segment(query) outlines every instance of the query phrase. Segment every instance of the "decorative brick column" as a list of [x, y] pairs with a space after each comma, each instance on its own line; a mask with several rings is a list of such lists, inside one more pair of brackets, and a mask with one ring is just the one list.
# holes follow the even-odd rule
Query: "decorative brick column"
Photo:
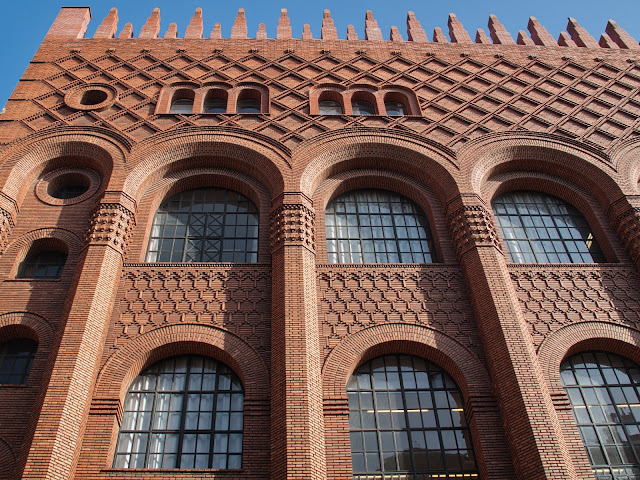
[[314, 215], [310, 200], [301, 194], [284, 194], [276, 203], [271, 214], [272, 291], [271, 420], [271, 480], [300, 479], [317, 480], [326, 479], [323, 404], [316, 289]]
[[505, 430], [514, 461], [517, 477], [528, 480], [541, 479], [551, 480], [591, 478], [592, 474], [584, 456], [573, 459], [572, 450], [566, 441], [549, 391], [537, 359], [537, 355], [522, 315], [514, 289], [507, 270], [507, 261], [497, 239], [491, 212], [476, 195], [463, 195], [450, 201], [447, 209], [450, 229], [471, 295], [474, 310], [498, 400]]
[[620, 239], [622, 240], [630, 256], [636, 266], [640, 271], [640, 196], [625, 196], [614, 202], [609, 209], [609, 216], [612, 224], [616, 230]]
[[115, 301], [115, 296], [122, 267], [123, 252], [134, 221], [135, 202], [119, 192], [106, 192], [92, 215], [85, 248], [82, 253], [72, 287], [67, 298], [64, 324], [60, 326], [56, 359], [35, 430], [34, 440], [28, 454], [22, 479], [28, 480], [66, 480], [73, 478], [87, 418], [109, 321]]

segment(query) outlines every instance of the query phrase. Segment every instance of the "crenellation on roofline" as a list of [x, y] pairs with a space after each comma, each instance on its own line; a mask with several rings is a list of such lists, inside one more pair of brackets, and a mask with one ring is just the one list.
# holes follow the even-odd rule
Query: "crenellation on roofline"
[[[490, 15], [488, 22], [488, 34], [482, 29], [477, 29], [474, 40], [453, 12], [448, 19], [448, 39], [440, 27], [434, 28], [431, 41], [413, 12], [409, 11], [407, 15], [406, 39], [397, 26], [392, 26], [386, 39], [371, 10], [365, 12], [365, 41], [380, 42], [446, 43], [481, 44], [535, 46], [547, 46], [640, 50], [638, 42], [614, 21], [610, 19], [598, 41], [573, 18], [569, 18], [565, 33], [561, 32], [556, 41], [535, 17], [530, 17], [526, 31], [520, 29], [515, 40], [495, 15]], [[117, 8], [112, 8], [95, 32], [93, 38], [100, 39], [118, 38], [123, 39], [137, 38], [142, 39], [204, 39], [202, 8], [197, 8], [183, 36], [179, 38], [177, 24], [171, 23], [165, 33], [161, 33], [160, 10], [155, 7], [136, 37], [131, 23], [127, 23], [119, 32]], [[63, 7], [47, 34], [47, 39], [64, 38], [84, 38], [91, 18], [90, 7]], [[261, 23], [255, 36], [250, 37], [244, 8], [240, 8], [232, 26], [230, 38], [237, 40], [254, 38], [260, 40], [268, 39], [265, 23]], [[330, 11], [325, 8], [319, 40], [341, 40]], [[285, 40], [293, 39], [291, 20], [286, 9], [281, 9], [277, 25], [276, 39]], [[216, 40], [222, 39], [220, 23], [216, 23], [208, 38]], [[301, 40], [307, 40], [315, 38], [309, 24], [304, 24]], [[354, 26], [349, 24], [344, 39], [349, 41], [358, 39]]]

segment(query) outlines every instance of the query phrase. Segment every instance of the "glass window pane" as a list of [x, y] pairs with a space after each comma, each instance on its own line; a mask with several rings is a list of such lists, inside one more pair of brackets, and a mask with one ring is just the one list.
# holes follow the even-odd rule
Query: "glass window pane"
[[37, 342], [30, 339], [22, 338], [16, 338], [0, 344], [0, 384], [26, 384], [37, 349]]

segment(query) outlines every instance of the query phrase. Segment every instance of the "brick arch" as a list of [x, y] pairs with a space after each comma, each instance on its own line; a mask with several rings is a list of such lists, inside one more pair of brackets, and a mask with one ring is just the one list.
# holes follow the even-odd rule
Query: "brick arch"
[[324, 226], [324, 214], [327, 204], [334, 198], [349, 191], [366, 188], [380, 189], [394, 191], [403, 195], [414, 201], [426, 214], [433, 234], [439, 262], [448, 263], [457, 262], [446, 224], [446, 216], [444, 207], [432, 189], [416, 180], [411, 175], [373, 169], [357, 169], [343, 172], [328, 178], [319, 185], [312, 197], [316, 212], [316, 237], [317, 253], [320, 262], [326, 261], [326, 242]]
[[161, 202], [166, 198], [185, 190], [204, 187], [221, 187], [236, 191], [248, 197], [256, 206], [259, 212], [259, 246], [258, 262], [269, 262], [269, 211], [271, 204], [270, 192], [259, 181], [247, 174], [230, 169], [201, 167], [196, 169], [180, 170], [169, 174], [150, 185], [138, 204], [138, 220], [136, 228], [143, 231], [143, 235], [134, 235], [129, 254], [133, 259], [138, 258], [142, 261], [150, 232], [153, 218]]
[[455, 177], [459, 174], [455, 154], [447, 148], [416, 134], [400, 131], [391, 133], [387, 130], [371, 128], [354, 128], [324, 133], [302, 143], [293, 151], [294, 175], [296, 184], [291, 191], [300, 191], [310, 197], [320, 184], [328, 178], [344, 171], [361, 168], [369, 168], [394, 171], [412, 176], [434, 190], [443, 203], [449, 198], [457, 196], [458, 189]]
[[612, 161], [619, 173], [619, 177], [618, 182], [625, 194], [632, 195], [636, 195], [640, 194], [640, 162], [637, 161], [640, 156], [640, 138], [634, 137], [618, 144], [613, 147], [609, 153]]
[[125, 139], [105, 129], [100, 128], [82, 129], [67, 127], [65, 129], [45, 134], [35, 134], [24, 139], [7, 150], [0, 157], [5, 167], [0, 174], [0, 187], [3, 194], [14, 201], [19, 207], [34, 179], [46, 169], [53, 167], [58, 163], [60, 167], [89, 167], [99, 172], [107, 189], [110, 179], [118, 177], [117, 172], [122, 172], [130, 146]]
[[616, 182], [618, 174], [607, 155], [587, 145], [556, 135], [541, 133], [508, 132], [486, 135], [465, 145], [459, 152], [460, 168], [464, 175], [461, 179], [461, 189], [480, 194], [486, 181], [494, 175], [509, 171], [536, 171], [567, 179], [592, 192], [604, 208], [621, 196], [622, 192]]
[[[15, 333], [18, 333], [38, 342], [38, 349], [43, 349], [47, 351], [51, 347], [54, 331], [54, 326], [45, 318], [30, 312], [7, 312], [0, 315], [0, 331], [7, 329], [8, 336], [15, 338]], [[6, 341], [8, 338], [4, 333], [0, 333], [0, 341]]]
[[269, 191], [273, 199], [282, 192], [289, 173], [289, 150], [277, 142], [262, 135], [231, 128], [211, 128], [206, 130], [200, 129], [181, 129], [170, 134], [159, 134], [141, 143], [132, 153], [133, 170], [128, 174], [121, 189], [127, 194], [138, 201], [150, 185], [157, 181], [172, 171], [201, 167], [216, 167], [229, 168], [245, 173], [261, 182]]
[[519, 191], [532, 190], [557, 197], [576, 208], [586, 219], [607, 260], [612, 263], [629, 257], [615, 230], [612, 228], [606, 212], [591, 192], [574, 183], [569, 179], [541, 172], [529, 171], [506, 171], [492, 176], [485, 181], [482, 187], [481, 196], [488, 206], [499, 195], [512, 191]]
[[131, 383], [142, 370], [167, 357], [183, 354], [199, 354], [218, 359], [232, 368], [242, 381], [247, 400], [265, 399], [269, 392], [269, 372], [264, 362], [257, 352], [242, 339], [229, 332], [214, 327], [192, 324], [180, 324], [155, 329], [136, 338], [111, 356], [101, 370], [96, 383], [95, 396], [99, 398], [119, 398], [122, 402]]
[[356, 368], [364, 362], [381, 355], [398, 353], [417, 355], [437, 364], [446, 370], [454, 379], [467, 399], [473, 395], [487, 395], [492, 393], [490, 376], [476, 356], [465, 347], [445, 334], [422, 326], [406, 324], [386, 324], [367, 328], [350, 336], [331, 352], [324, 365], [322, 374], [326, 394], [335, 397], [345, 397], [348, 379]]
[[11, 479], [15, 473], [16, 465], [16, 457], [15, 453], [8, 442], [1, 437], [0, 438], [0, 478], [5, 479]]
[[80, 237], [70, 230], [59, 228], [41, 228], [29, 232], [17, 238], [10, 243], [5, 250], [5, 254], [12, 255], [17, 255], [21, 252], [26, 250], [33, 243], [37, 240], [44, 239], [56, 239], [61, 241], [67, 246], [69, 255], [77, 255], [83, 246], [85, 244]]
[[555, 332], [546, 339], [539, 348], [538, 355], [541, 367], [552, 392], [564, 396], [564, 391], [560, 377], [560, 366], [563, 360], [577, 353], [592, 350], [602, 350], [622, 355], [640, 364], [640, 331], [626, 326], [605, 322], [582, 322], [563, 327]]

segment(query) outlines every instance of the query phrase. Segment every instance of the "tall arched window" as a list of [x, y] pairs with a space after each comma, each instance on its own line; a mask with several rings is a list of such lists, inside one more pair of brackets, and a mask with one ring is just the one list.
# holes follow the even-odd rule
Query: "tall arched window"
[[598, 245], [586, 220], [576, 208], [553, 196], [537, 192], [525, 191], [505, 193], [493, 200], [492, 205], [506, 249], [513, 263], [589, 263], [606, 261]]
[[325, 217], [328, 263], [432, 263], [436, 260], [430, 228], [425, 216], [417, 205], [406, 197], [384, 190], [357, 190], [342, 195], [329, 202], [325, 212]]
[[471, 439], [464, 412], [464, 404], [460, 390], [450, 376], [438, 366], [420, 358], [404, 355], [390, 355], [374, 359], [360, 366], [351, 377], [348, 383], [350, 437], [354, 480], [420, 479], [443, 478], [478, 478], [477, 469]]
[[243, 412], [243, 389], [239, 379], [227, 366], [210, 358], [199, 356], [181, 356], [167, 359], [157, 363], [144, 371], [134, 380], [125, 398], [124, 411], [114, 459], [114, 468], [187, 469], [240, 469], [242, 464]]
[[570, 400], [575, 420], [591, 463], [596, 480], [627, 480], [640, 478], [640, 365], [618, 355], [602, 352], [586, 352], [569, 357], [561, 365], [561, 380]]
[[33, 340], [25, 338], [15, 338], [0, 344], [0, 384], [6, 384], [19, 385], [26, 384], [37, 349], [37, 343]]
[[256, 262], [258, 250], [258, 210], [248, 198], [236, 192], [220, 188], [203, 188], [182, 192], [164, 201], [158, 209], [154, 217], [147, 255], [147, 262]]

